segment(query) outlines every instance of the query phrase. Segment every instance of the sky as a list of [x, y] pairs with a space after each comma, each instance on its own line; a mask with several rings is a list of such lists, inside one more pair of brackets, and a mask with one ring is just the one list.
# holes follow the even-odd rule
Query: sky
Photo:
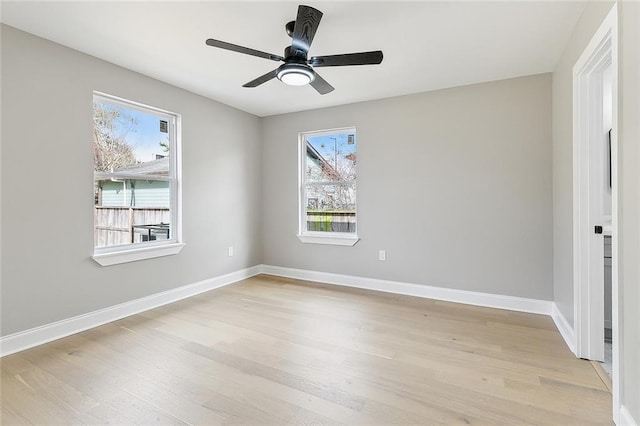
[[136, 121], [135, 125], [118, 122], [115, 132], [116, 134], [125, 133], [128, 144], [132, 147], [135, 156], [138, 161], [143, 162], [151, 161], [156, 159], [155, 154], [165, 155], [167, 154], [159, 144], [162, 141], [168, 141], [168, 133], [161, 133], [159, 121], [165, 118], [156, 115], [122, 107], [113, 104], [105, 103], [109, 106], [132, 118]]
[[[356, 138], [354, 133], [353, 143], [349, 144], [348, 137], [349, 133], [338, 133], [319, 136], [311, 136], [307, 137], [308, 142], [326, 159], [329, 164], [334, 165], [337, 160], [338, 166], [341, 160], [347, 155], [356, 151]], [[336, 159], [336, 150], [337, 148], [338, 155]]]

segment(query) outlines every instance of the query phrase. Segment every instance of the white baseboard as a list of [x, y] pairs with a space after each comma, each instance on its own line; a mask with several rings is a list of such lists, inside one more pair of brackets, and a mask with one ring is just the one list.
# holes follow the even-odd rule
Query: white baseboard
[[639, 423], [634, 420], [636, 419], [634, 419], [629, 411], [626, 406], [622, 405], [620, 408], [620, 417], [618, 426], [638, 426]]
[[552, 308], [551, 316], [554, 322], [565, 342], [574, 355], [576, 355], [576, 343], [574, 331], [570, 325], [566, 318], [560, 311], [554, 302]]
[[267, 274], [298, 279], [412, 296], [501, 309], [547, 315], [551, 316], [570, 349], [575, 353], [575, 344], [572, 330], [553, 302], [541, 300], [445, 288], [409, 283], [314, 271], [296, 269], [267, 265], [259, 265], [177, 288], [103, 309], [5, 336], [0, 337], [0, 356], [4, 356], [58, 339], [132, 315], [233, 283], [262, 273]]
[[461, 290], [409, 283], [322, 272], [296, 269], [266, 265], [262, 265], [262, 273], [285, 277], [365, 289], [439, 300], [523, 312], [551, 315], [553, 302], [541, 300]]
[[205, 280], [180, 287], [85, 314], [30, 329], [9, 335], [0, 337], [0, 356], [8, 355], [108, 323], [116, 320], [183, 299], [257, 275], [261, 272], [261, 264], [217, 277]]

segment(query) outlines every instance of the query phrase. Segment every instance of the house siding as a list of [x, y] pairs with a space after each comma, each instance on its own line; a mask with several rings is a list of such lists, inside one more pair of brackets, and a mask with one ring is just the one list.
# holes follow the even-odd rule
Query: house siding
[[[126, 185], [126, 201], [122, 182], [114, 182], [108, 181], [102, 182], [102, 206], [124, 206], [147, 207], [169, 207], [170, 203], [170, 197], [169, 182], [165, 181], [152, 181], [141, 180], [137, 181], [133, 181], [133, 189], [130, 180]], [[134, 199], [132, 204], [132, 194], [134, 194]]]

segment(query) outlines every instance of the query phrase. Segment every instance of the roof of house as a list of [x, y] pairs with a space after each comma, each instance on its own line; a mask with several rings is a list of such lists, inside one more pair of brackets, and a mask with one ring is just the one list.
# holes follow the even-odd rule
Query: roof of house
[[165, 177], [169, 176], [169, 157], [159, 159], [140, 163], [114, 170], [111, 172], [99, 172], [95, 173], [95, 180], [126, 179], [134, 179], [138, 177], [144, 178], [150, 176]]
[[306, 144], [307, 155], [319, 165], [324, 173], [331, 178], [337, 179], [341, 176], [338, 171], [313, 147], [308, 140]]

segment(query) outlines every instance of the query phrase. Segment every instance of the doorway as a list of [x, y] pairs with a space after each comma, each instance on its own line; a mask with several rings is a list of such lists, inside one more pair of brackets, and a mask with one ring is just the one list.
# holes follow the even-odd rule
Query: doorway
[[[615, 4], [573, 68], [574, 118], [573, 139], [574, 281], [574, 327], [576, 342], [576, 353], [578, 357], [601, 362], [605, 362], [605, 327], [609, 326], [611, 345], [611, 374], [613, 389], [614, 421], [618, 416], [619, 377], [618, 336], [617, 227], [617, 76], [618, 72], [617, 41], [617, 7]], [[609, 242], [608, 249], [605, 253], [605, 242]], [[611, 272], [605, 279], [605, 271]], [[611, 319], [605, 324], [609, 314]]]

